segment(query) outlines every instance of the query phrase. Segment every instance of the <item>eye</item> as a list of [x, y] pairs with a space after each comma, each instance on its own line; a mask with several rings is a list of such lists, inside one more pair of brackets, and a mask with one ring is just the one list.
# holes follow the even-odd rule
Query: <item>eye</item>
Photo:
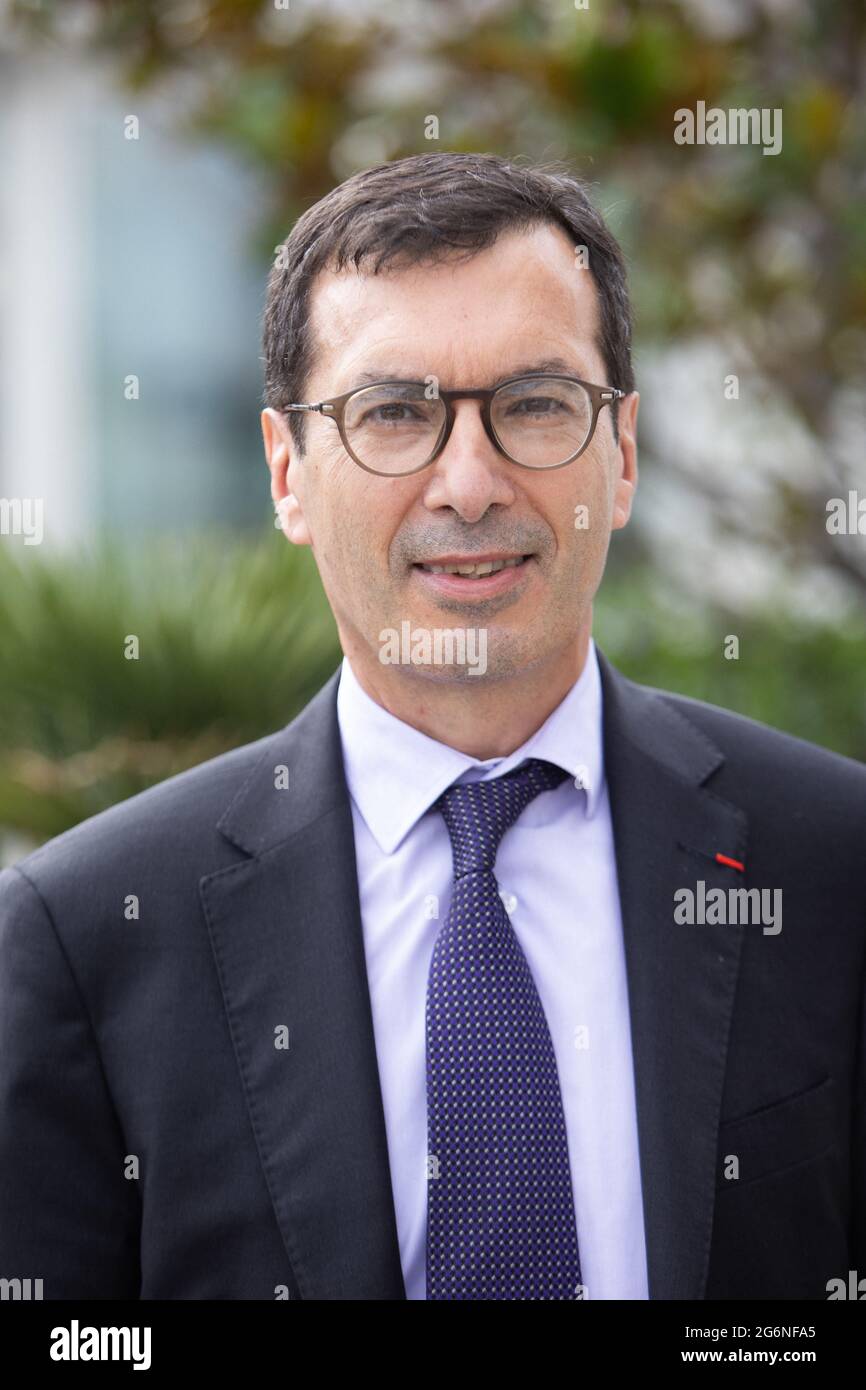
[[362, 417], [361, 424], [371, 423], [401, 424], [420, 419], [418, 412], [413, 410], [404, 402], [395, 401], [378, 405], [366, 411]]
[[414, 414], [404, 400], [389, 400], [380, 406], [374, 406], [372, 410], [368, 410], [364, 419], [371, 418], [393, 424], [402, 424], [410, 414]]
[[517, 402], [509, 408], [509, 414], [551, 414], [565, 409], [564, 403], [556, 398], [537, 396], [523, 399]]

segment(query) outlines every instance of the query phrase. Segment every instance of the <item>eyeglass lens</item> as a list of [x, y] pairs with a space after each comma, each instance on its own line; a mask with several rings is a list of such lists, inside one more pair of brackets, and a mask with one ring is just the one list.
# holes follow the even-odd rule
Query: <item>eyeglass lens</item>
[[[348, 400], [344, 416], [344, 428], [351, 450], [362, 463], [379, 473], [400, 474], [419, 468], [433, 455], [446, 426], [445, 403], [422, 383], [394, 383], [363, 388]], [[592, 401], [583, 386], [562, 377], [523, 378], [500, 387], [491, 401], [491, 421], [495, 435], [509, 456], [525, 466], [542, 468], [564, 463], [584, 445], [592, 422]]]

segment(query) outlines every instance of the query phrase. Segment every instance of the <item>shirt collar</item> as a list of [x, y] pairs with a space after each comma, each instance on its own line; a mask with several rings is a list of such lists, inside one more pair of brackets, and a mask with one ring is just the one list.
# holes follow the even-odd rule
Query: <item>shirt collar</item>
[[337, 711], [348, 791], [382, 852], [391, 854], [440, 794], [456, 781], [483, 780], [508, 773], [528, 757], [542, 758], [564, 769], [575, 781], [575, 793], [582, 797], [585, 817], [592, 818], [597, 810], [603, 783], [601, 682], [594, 640], [590, 639], [586, 662], [579, 678], [540, 728], [509, 756], [479, 761], [428, 736], [389, 713], [362, 689], [346, 657], [342, 661], [337, 698]]

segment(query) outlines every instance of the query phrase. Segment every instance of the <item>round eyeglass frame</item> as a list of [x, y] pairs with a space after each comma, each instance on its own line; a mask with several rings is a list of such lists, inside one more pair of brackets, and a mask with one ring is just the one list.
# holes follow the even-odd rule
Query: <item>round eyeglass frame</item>
[[[387, 472], [373, 468], [354, 453], [347, 438], [344, 423], [345, 410], [350, 399], [362, 392], [384, 386], [425, 385], [420, 381], [391, 379], [368, 383], [335, 397], [316, 403], [289, 403], [275, 408], [282, 413], [293, 411], [318, 412], [337, 424], [343, 446], [354, 462], [366, 472], [383, 477], [403, 477], [410, 476], [430, 466], [446, 447], [456, 419], [453, 402], [459, 399], [476, 399], [481, 401], [481, 417], [485, 432], [496, 450], [514, 464], [531, 472], [552, 471], [574, 462], [588, 447], [594, 435], [599, 414], [604, 407], [624, 398], [626, 393], [620, 389], [594, 384], [569, 374], [544, 372], [523, 374], [500, 382], [495, 388], [439, 389], [435, 395], [445, 405], [445, 421], [438, 440], [428, 458], [414, 468], [399, 473]], [[491, 418], [491, 401], [499, 391], [519, 381], [566, 381], [579, 385], [588, 393], [592, 408], [592, 416], [586, 438], [578, 450], [560, 463], [539, 466], [523, 463], [511, 455], [497, 437]]]

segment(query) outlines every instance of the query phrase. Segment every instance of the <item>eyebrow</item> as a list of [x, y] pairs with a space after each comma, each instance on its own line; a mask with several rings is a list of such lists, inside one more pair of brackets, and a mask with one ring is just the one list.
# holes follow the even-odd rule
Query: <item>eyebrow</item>
[[[527, 363], [518, 364], [498, 378], [498, 383], [515, 377], [542, 372], [562, 372], [570, 376], [580, 376], [580, 370], [573, 364], [560, 357], [551, 357]], [[354, 379], [354, 384], [346, 389], [352, 390], [358, 389], [362, 386], [392, 381], [424, 381], [425, 375], [413, 376], [407, 375], [404, 369], [391, 372], [385, 369], [380, 370], [372, 369], [359, 373]]]

